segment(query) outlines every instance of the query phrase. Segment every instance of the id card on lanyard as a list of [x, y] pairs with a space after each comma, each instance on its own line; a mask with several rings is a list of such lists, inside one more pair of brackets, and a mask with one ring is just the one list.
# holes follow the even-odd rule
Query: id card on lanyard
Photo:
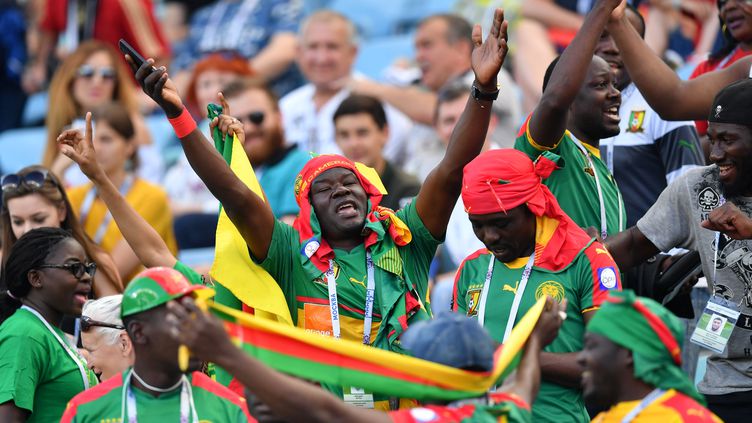
[[[370, 345], [371, 333], [373, 314], [375, 287], [374, 265], [370, 251], [366, 249], [367, 284], [366, 289], [364, 309], [363, 334], [362, 343], [365, 345]], [[335, 338], [341, 338], [341, 330], [338, 297], [337, 293], [336, 280], [334, 269], [334, 259], [329, 261], [329, 268], [326, 273], [329, 299], [329, 307], [332, 329], [332, 333]], [[343, 400], [350, 405], [362, 408], [374, 408], [374, 395], [358, 387], [345, 386], [343, 389]]]

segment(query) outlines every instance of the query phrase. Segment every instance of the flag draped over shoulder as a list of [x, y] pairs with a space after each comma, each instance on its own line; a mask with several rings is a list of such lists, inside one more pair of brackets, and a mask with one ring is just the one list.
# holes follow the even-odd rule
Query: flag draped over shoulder
[[369, 391], [391, 396], [424, 400], [452, 400], [475, 397], [485, 393], [509, 374], [517, 365], [525, 344], [545, 305], [544, 296], [525, 315], [515, 327], [506, 343], [498, 347], [494, 354], [493, 370], [486, 372], [467, 371], [412, 357], [365, 346], [357, 342], [327, 337], [266, 320], [214, 303], [208, 305], [210, 311], [224, 321], [226, 329], [237, 345], [250, 355], [275, 369], [294, 376], [325, 383], [343, 386], [357, 386]]
[[[292, 326], [292, 319], [284, 296], [278, 284], [263, 268], [251, 260], [247, 244], [222, 207], [217, 224], [215, 255], [210, 274], [217, 282], [226, 288], [243, 303], [253, 308], [256, 316]], [[224, 137], [216, 127], [212, 133], [215, 146], [237, 176], [250, 189], [265, 201], [263, 192], [243, 147], [235, 135]], [[209, 120], [221, 114], [221, 108], [215, 105], [209, 105]]]

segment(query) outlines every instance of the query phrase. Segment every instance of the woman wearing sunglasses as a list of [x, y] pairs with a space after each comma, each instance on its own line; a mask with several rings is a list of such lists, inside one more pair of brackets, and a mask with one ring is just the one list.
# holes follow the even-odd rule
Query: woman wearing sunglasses
[[[97, 297], [122, 293], [123, 285], [116, 266], [111, 257], [101, 248], [92, 242], [85, 233], [74, 212], [65, 191], [56, 177], [45, 168], [38, 166], [32, 166], [21, 169], [18, 173], [5, 175], [0, 180], [2, 188], [2, 212], [0, 217], [2, 224], [2, 245], [7, 254], [21, 236], [33, 229], [43, 227], [53, 227], [68, 230], [98, 266], [98, 270], [93, 282], [93, 295]], [[7, 256], [3, 254], [3, 264], [7, 261]]]
[[[108, 103], [96, 109], [86, 117], [88, 131], [93, 137], [93, 145], [96, 149], [94, 159], [103, 172], [132, 207], [154, 228], [173, 254], [178, 253], [172, 223], [172, 217], [167, 196], [163, 189], [140, 178], [131, 171], [128, 165], [135, 161], [137, 146], [134, 128], [127, 110], [117, 103]], [[83, 185], [67, 190], [71, 204], [78, 215], [86, 233], [99, 245], [112, 256], [120, 274], [126, 282], [142, 269], [140, 261], [123, 237], [120, 229], [100, 196], [99, 189], [89, 182]]]
[[94, 40], [83, 43], [61, 63], [52, 78], [49, 90], [49, 107], [46, 121], [47, 133], [47, 141], [43, 157], [42, 164], [63, 180], [66, 186], [84, 184], [85, 178], [75, 169], [69, 169], [71, 161], [59, 154], [55, 140], [58, 134], [67, 127], [82, 127], [83, 117], [85, 113], [109, 102], [117, 102], [127, 109], [136, 129], [136, 140], [146, 148], [140, 151], [143, 177], [158, 182], [162, 175], [161, 157], [152, 145], [150, 136], [145, 123], [139, 112], [132, 79], [125, 69], [114, 49], [108, 45]]
[[87, 354], [88, 367], [103, 381], [124, 371], [134, 363], [134, 352], [132, 344], [120, 317], [120, 308], [122, 301], [122, 295], [112, 295], [95, 300], [87, 301], [83, 308], [82, 316], [80, 321], [81, 335], [81, 343]]
[[90, 261], [83, 247], [70, 232], [57, 228], [37, 228], [20, 237], [8, 254], [2, 278], [6, 291], [0, 292], [0, 422], [48, 422], [59, 421], [67, 403], [72, 397], [97, 383], [96, 375], [87, 368], [86, 362], [59, 327], [64, 315], [79, 316], [92, 288], [92, 280], [97, 265]]

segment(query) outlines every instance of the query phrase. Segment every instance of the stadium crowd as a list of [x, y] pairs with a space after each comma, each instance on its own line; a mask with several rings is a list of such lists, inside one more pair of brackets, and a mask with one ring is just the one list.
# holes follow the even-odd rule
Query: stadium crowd
[[0, 183], [2, 187], [0, 295], [0, 422], [491, 422], [747, 422], [752, 412], [752, 56], [752, 0], [441, 0], [388, 2], [329, 0], [0, 0]]

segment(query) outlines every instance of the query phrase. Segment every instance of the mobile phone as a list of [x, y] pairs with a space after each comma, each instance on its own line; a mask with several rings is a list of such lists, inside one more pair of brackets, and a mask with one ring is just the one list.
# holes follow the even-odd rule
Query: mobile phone
[[119, 41], [119, 48], [121, 52], [130, 56], [136, 65], [139, 69], [146, 60], [143, 56], [136, 51], [128, 42], [121, 38]]

